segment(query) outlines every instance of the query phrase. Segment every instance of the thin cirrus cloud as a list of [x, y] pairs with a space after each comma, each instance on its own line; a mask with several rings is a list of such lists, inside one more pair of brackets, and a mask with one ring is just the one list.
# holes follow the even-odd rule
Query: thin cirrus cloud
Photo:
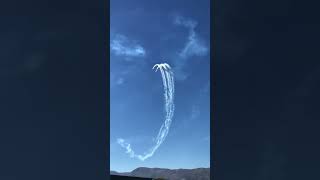
[[179, 52], [179, 56], [184, 59], [193, 56], [203, 56], [207, 54], [208, 52], [208, 48], [204, 43], [199, 37], [197, 33], [195, 31], [196, 26], [197, 28], [198, 23], [195, 21], [194, 20], [185, 18], [181, 16], [176, 16], [174, 20], [174, 24], [179, 26], [183, 26], [189, 29], [188, 40], [184, 46], [184, 48]]
[[117, 73], [111, 72], [110, 75], [110, 88], [112, 88], [120, 86], [124, 84], [125, 83], [125, 79], [122, 75]]
[[143, 46], [131, 40], [127, 37], [123, 35], [119, 34], [116, 34], [112, 39], [110, 43], [110, 47], [112, 52], [116, 55], [120, 56], [133, 57], [143, 57], [147, 54]]
[[188, 35], [187, 40], [182, 49], [178, 51], [178, 58], [176, 62], [175, 63], [176, 75], [176, 79], [179, 80], [186, 80], [188, 76], [188, 72], [185, 72], [184, 68], [188, 62], [188, 61], [191, 57], [198, 56], [206, 56], [209, 50], [207, 46], [203, 40], [198, 35], [195, 30], [198, 25], [198, 22], [192, 19], [186, 18], [182, 16], [175, 16], [173, 23], [177, 26], [181, 26], [187, 28], [189, 32], [188, 31]]
[[[111, 52], [115, 55], [126, 61], [130, 61], [134, 59], [141, 58], [145, 57], [146, 53], [146, 52], [145, 48], [136, 41], [133, 40], [129, 38], [128, 37], [118, 33], [112, 33], [111, 35], [110, 48]], [[126, 81], [126, 76], [135, 66], [134, 64], [130, 64], [125, 70], [119, 72], [115, 72], [111, 74], [111, 80], [110, 78], [111, 84], [111, 88], [116, 87], [123, 85]]]

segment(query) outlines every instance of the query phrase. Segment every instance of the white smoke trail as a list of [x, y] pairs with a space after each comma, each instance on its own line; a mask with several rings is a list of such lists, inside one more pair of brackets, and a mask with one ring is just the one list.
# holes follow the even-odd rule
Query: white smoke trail
[[174, 113], [174, 78], [173, 73], [170, 66], [166, 63], [161, 63], [163, 64], [158, 64], [154, 65], [152, 69], [156, 68], [155, 72], [159, 69], [160, 69], [164, 90], [164, 97], [165, 105], [164, 103], [165, 115], [165, 120], [161, 127], [155, 140], [157, 142], [156, 143], [153, 147], [149, 149], [148, 153], [144, 153], [144, 155], [139, 155], [135, 154], [133, 150], [131, 149], [131, 145], [128, 143], [123, 139], [119, 138], [117, 141], [121, 146], [127, 150], [126, 153], [128, 153], [131, 158], [137, 158], [142, 161], [143, 161], [151, 157], [164, 141], [166, 137], [168, 134]]

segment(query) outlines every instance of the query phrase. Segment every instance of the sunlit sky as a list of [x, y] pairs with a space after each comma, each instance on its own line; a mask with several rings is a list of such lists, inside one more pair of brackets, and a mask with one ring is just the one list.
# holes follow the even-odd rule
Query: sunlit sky
[[[110, 169], [121, 172], [131, 171], [138, 167], [183, 168], [190, 168], [209, 167], [210, 161], [210, 68], [210, 11], [209, 0], [190, 1], [182, 0], [171, 0], [159, 1], [141, 0], [135, 1], [111, 0], [110, 51], [111, 110], [110, 147]], [[175, 78], [175, 112], [168, 136], [152, 157], [144, 161], [130, 157], [117, 142], [117, 138], [122, 138], [131, 143], [131, 148], [138, 154], [142, 154], [154, 145], [153, 139], [158, 134], [160, 127], [164, 121], [163, 96], [162, 82], [160, 73], [152, 70], [154, 63], [169, 63], [173, 69]]]

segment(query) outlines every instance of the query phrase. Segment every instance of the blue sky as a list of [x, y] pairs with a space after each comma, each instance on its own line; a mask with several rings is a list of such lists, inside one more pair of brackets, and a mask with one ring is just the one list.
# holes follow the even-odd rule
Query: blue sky
[[[209, 167], [210, 161], [210, 50], [210, 11], [209, 0], [189, 1], [182, 0], [178, 1], [163, 1], [141, 0], [133, 1], [111, 0], [110, 47], [110, 82], [111, 94], [110, 163], [110, 169], [122, 172], [133, 170], [138, 167], [185, 168]], [[160, 73], [152, 70], [154, 64], [167, 62], [173, 69], [175, 80], [175, 112], [168, 136], [152, 157], [144, 161], [130, 157], [117, 142], [117, 138], [122, 138], [131, 144], [131, 148], [138, 154], [142, 154], [154, 145], [153, 139], [158, 133], [160, 127], [164, 121], [163, 96], [163, 89]]]

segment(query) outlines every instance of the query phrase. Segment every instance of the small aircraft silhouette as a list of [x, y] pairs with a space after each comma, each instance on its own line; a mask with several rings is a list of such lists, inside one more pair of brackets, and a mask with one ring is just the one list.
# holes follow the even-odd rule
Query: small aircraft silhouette
[[160, 68], [161, 70], [162, 68], [166, 70], [171, 68], [170, 65], [169, 65], [166, 63], [162, 63], [160, 64], [155, 64], [152, 69], [154, 69], [156, 67], [155, 73], [156, 72], [158, 72], [156, 71]]

